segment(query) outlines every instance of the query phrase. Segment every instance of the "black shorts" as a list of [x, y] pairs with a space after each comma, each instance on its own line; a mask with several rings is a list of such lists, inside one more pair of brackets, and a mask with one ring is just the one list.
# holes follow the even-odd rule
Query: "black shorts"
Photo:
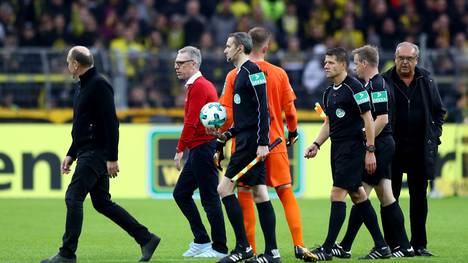
[[[236, 149], [234, 153], [231, 157], [226, 171], [225, 176], [229, 178], [232, 178], [255, 158], [258, 146], [257, 139], [258, 138], [256, 130], [242, 132], [236, 135]], [[237, 181], [249, 186], [262, 185], [266, 185], [265, 176], [265, 164], [262, 160], [261, 162], [259, 162], [253, 167], [242, 177]]]
[[375, 142], [376, 148], [376, 153], [375, 151], [377, 168], [375, 174], [368, 174], [364, 169], [363, 182], [368, 184], [374, 186], [378, 185], [381, 179], [391, 179], [391, 164], [392, 160], [395, 150], [395, 143], [393, 137], [390, 135], [385, 135], [387, 136], [377, 138]]
[[333, 186], [348, 190], [350, 192], [357, 192], [358, 188], [362, 185], [362, 180], [365, 163], [365, 147], [363, 141], [356, 139], [357, 140], [348, 141], [332, 142], [331, 149], [331, 163], [333, 182]]

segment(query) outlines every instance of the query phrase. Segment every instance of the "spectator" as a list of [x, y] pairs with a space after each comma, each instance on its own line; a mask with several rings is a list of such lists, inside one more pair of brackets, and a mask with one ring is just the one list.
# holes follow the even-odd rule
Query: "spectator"
[[200, 5], [198, 0], [190, 0], [187, 4], [186, 8], [187, 16], [184, 26], [184, 46], [198, 46], [200, 42], [200, 33], [204, 31], [206, 22], [206, 20], [200, 13]]
[[108, 41], [118, 36], [117, 32], [119, 32], [118, 22], [118, 18], [115, 10], [110, 8], [108, 8], [105, 12], [105, 18], [103, 24], [100, 26], [99, 30], [102, 37], [103, 36], [106, 41]]
[[98, 38], [98, 31], [96, 19], [92, 16], [88, 16], [86, 20], [83, 21], [84, 26], [84, 30], [80, 37], [76, 39], [75, 43], [81, 45], [91, 47], [95, 44]]
[[153, 29], [158, 30], [156, 31], [160, 32], [162, 38], [167, 44], [167, 39], [170, 28], [170, 27], [168, 23], [168, 18], [167, 16], [163, 14], [159, 14], [155, 19], [155, 21], [153, 25]]
[[39, 45], [44, 47], [48, 47], [52, 46], [53, 42], [55, 41], [56, 37], [54, 30], [54, 23], [53, 19], [51, 15], [47, 13], [42, 13], [40, 19], [40, 24], [38, 30]]
[[297, 15], [297, 6], [293, 3], [288, 3], [286, 9], [286, 14], [279, 19], [278, 24], [278, 42], [282, 48], [287, 48], [287, 43], [286, 39], [290, 37], [299, 37], [300, 32], [300, 28], [299, 18]]
[[431, 48], [435, 48], [437, 44], [436, 42], [437, 38], [441, 37], [442, 38], [449, 43], [450, 43], [451, 35], [450, 29], [449, 18], [447, 14], [441, 14], [437, 19], [437, 20], [432, 23], [432, 26], [430, 34], [429, 33], [428, 46]]
[[[275, 23], [269, 18], [264, 16], [264, 15], [260, 6], [259, 5], [255, 5], [252, 9], [252, 15], [251, 13], [252, 23], [256, 26], [258, 26], [266, 28], [274, 35], [275, 35], [277, 31], [275, 25]], [[246, 32], [249, 30], [245, 31]]]
[[183, 0], [160, 0], [156, 1], [155, 6], [157, 11], [163, 13], [166, 17], [171, 17], [176, 14], [179, 15], [183, 14], [185, 10], [185, 1]]
[[24, 24], [22, 29], [21, 32], [22, 35], [21, 35], [19, 43], [19, 46], [23, 47], [27, 47], [36, 46], [38, 42], [35, 28], [34, 28], [32, 23], [28, 22]]
[[150, 24], [154, 19], [157, 15], [156, 9], [155, 6], [155, 0], [143, 0], [138, 2], [136, 8], [138, 13], [138, 17], [143, 20], [145, 24]]
[[149, 104], [147, 100], [146, 101], [146, 96], [144, 88], [140, 86], [137, 86], [129, 90], [131, 91], [130, 92], [129, 97], [128, 107], [133, 108], [145, 108], [149, 107]]
[[155, 54], [159, 53], [160, 51], [165, 49], [164, 41], [160, 32], [156, 30], [152, 30], [149, 35], [149, 36], [146, 40], [145, 47], [146, 51], [147, 51], [154, 55]]
[[142, 45], [136, 41], [135, 37], [137, 28], [137, 24], [133, 24], [133, 26], [129, 25], [125, 28], [120, 37], [117, 38], [111, 41], [110, 46], [112, 52], [116, 52], [118, 56], [119, 55], [124, 57], [125, 65], [126, 72], [127, 76], [132, 78], [136, 76], [137, 72], [137, 68], [142, 65], [142, 60], [138, 59], [139, 53], [143, 51], [144, 49]]
[[417, 34], [421, 31], [422, 25], [422, 20], [416, 9], [415, 5], [411, 4], [407, 4], [404, 9], [404, 13], [400, 15], [399, 20], [399, 22], [402, 26], [402, 30], [406, 36], [407, 35], [412, 34], [412, 35]]
[[210, 30], [214, 37], [215, 44], [218, 46], [224, 46], [229, 33], [234, 32], [236, 27], [237, 21], [235, 17], [232, 13], [230, 9], [231, 2], [228, 0], [223, 0], [218, 6], [217, 11], [211, 20], [210, 26]]
[[450, 25], [451, 27], [450, 31], [456, 33], [460, 32], [463, 32], [467, 30], [466, 25], [468, 24], [463, 25], [463, 18], [468, 12], [468, 3], [464, 0], [455, 0], [450, 2], [451, 5], [449, 9], [449, 14], [451, 21]]
[[304, 54], [301, 50], [300, 44], [300, 40], [296, 37], [290, 37], [287, 39], [288, 47], [286, 51], [279, 54], [281, 61], [281, 66], [287, 74], [289, 78], [290, 83], [294, 90], [302, 90], [302, 83], [299, 81], [301, 80], [305, 62], [304, 59]]
[[308, 99], [313, 106], [313, 103], [321, 101], [321, 96], [323, 93], [326, 81], [326, 77], [322, 65], [323, 57], [326, 51], [326, 47], [322, 45], [317, 45], [314, 47], [314, 51], [310, 60], [305, 66], [302, 79], [302, 83], [310, 97]]
[[259, 1], [261, 10], [265, 17], [275, 22], [281, 18], [284, 14], [285, 8], [285, 4], [283, 0], [261, 0]]
[[252, 26], [253, 23], [251, 21], [250, 16], [245, 15], [239, 18], [236, 26], [236, 30], [234, 31], [241, 32], [248, 32], [248, 31]]
[[[45, 2], [44, 11], [47, 13], [56, 15], [60, 15], [64, 16], [66, 21], [70, 21], [70, 5], [71, 1], [57, 0], [51, 0], [49, 1], [43, 1]], [[27, 1], [21, 1], [22, 3], [21, 3], [23, 6], [24, 2], [29, 2]]]
[[325, 29], [325, 25], [323, 24], [317, 24], [319, 25], [312, 26], [308, 26], [303, 39], [302, 43], [302, 47], [305, 48], [313, 49], [315, 47], [314, 46], [322, 44], [325, 40], [326, 36]]
[[231, 5], [231, 11], [237, 19], [238, 19], [246, 15], [250, 14], [251, 10], [251, 7], [245, 1], [241, 0], [233, 0], [232, 4]]
[[335, 31], [334, 35], [337, 40], [343, 48], [350, 50], [364, 45], [364, 37], [363, 33], [359, 30], [355, 28], [353, 15], [348, 15], [343, 18], [342, 25], [342, 29]]
[[396, 26], [394, 20], [390, 18], [386, 18], [383, 22], [383, 25], [380, 36], [380, 45], [383, 51], [390, 51], [394, 49], [395, 49], [396, 45], [401, 41], [401, 38], [398, 31]]
[[179, 15], [173, 15], [171, 18], [171, 24], [167, 39], [167, 44], [170, 49], [174, 50], [178, 49], [182, 47], [184, 43], [184, 25], [182, 17]]
[[52, 46], [57, 49], [61, 49], [63, 50], [68, 44], [72, 42], [71, 36], [68, 31], [66, 27], [66, 23], [64, 15], [60, 14], [59, 14], [54, 17], [54, 38]]

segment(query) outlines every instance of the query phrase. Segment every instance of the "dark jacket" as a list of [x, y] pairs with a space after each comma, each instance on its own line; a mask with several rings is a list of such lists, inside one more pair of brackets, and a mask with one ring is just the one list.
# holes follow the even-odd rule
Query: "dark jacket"
[[80, 86], [75, 92], [73, 104], [74, 109], [73, 118], [73, 127], [71, 132], [73, 141], [67, 154], [75, 160], [79, 153], [89, 150], [100, 150], [106, 155], [107, 161], [117, 161], [118, 158], [119, 124], [116, 114], [113, 89], [109, 82], [101, 75], [97, 73], [96, 69], [93, 67], [80, 76]]
[[[429, 72], [423, 68], [416, 67], [415, 72], [415, 77], [416, 85], [421, 88], [422, 98], [424, 109], [425, 136], [424, 141], [424, 162], [423, 166], [425, 170], [425, 174], [428, 179], [433, 179], [435, 175], [435, 165], [437, 158], [438, 146], [441, 142], [440, 137], [442, 134], [442, 127], [446, 111], [443, 106], [438, 89], [435, 82], [431, 77]], [[388, 92], [394, 97], [396, 88], [395, 84], [398, 77], [396, 73], [396, 68], [394, 67], [382, 74], [388, 84]], [[397, 106], [391, 104], [390, 108], [393, 113], [392, 127], [395, 127], [395, 123], [398, 122], [395, 111]], [[393, 100], [394, 103], [397, 100]]]

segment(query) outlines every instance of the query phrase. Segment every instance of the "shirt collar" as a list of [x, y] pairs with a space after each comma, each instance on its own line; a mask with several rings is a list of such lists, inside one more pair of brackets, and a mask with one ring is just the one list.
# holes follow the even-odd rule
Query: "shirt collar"
[[196, 72], [196, 73], [189, 78], [185, 84], [186, 89], [187, 87], [195, 82], [195, 80], [202, 76], [201, 72], [199, 71]]
[[97, 74], [97, 71], [95, 67], [92, 67], [89, 69], [83, 74], [79, 76], [80, 82], [83, 85], [87, 83], [93, 76]]

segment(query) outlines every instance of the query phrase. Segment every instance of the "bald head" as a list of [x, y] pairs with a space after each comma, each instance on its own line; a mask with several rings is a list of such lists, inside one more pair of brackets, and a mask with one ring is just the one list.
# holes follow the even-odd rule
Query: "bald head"
[[70, 49], [70, 50], [68, 54], [67, 61], [76, 61], [79, 65], [84, 67], [86, 68], [91, 67], [94, 65], [94, 61], [93, 56], [88, 48], [87, 48], [83, 46], [75, 46]]

